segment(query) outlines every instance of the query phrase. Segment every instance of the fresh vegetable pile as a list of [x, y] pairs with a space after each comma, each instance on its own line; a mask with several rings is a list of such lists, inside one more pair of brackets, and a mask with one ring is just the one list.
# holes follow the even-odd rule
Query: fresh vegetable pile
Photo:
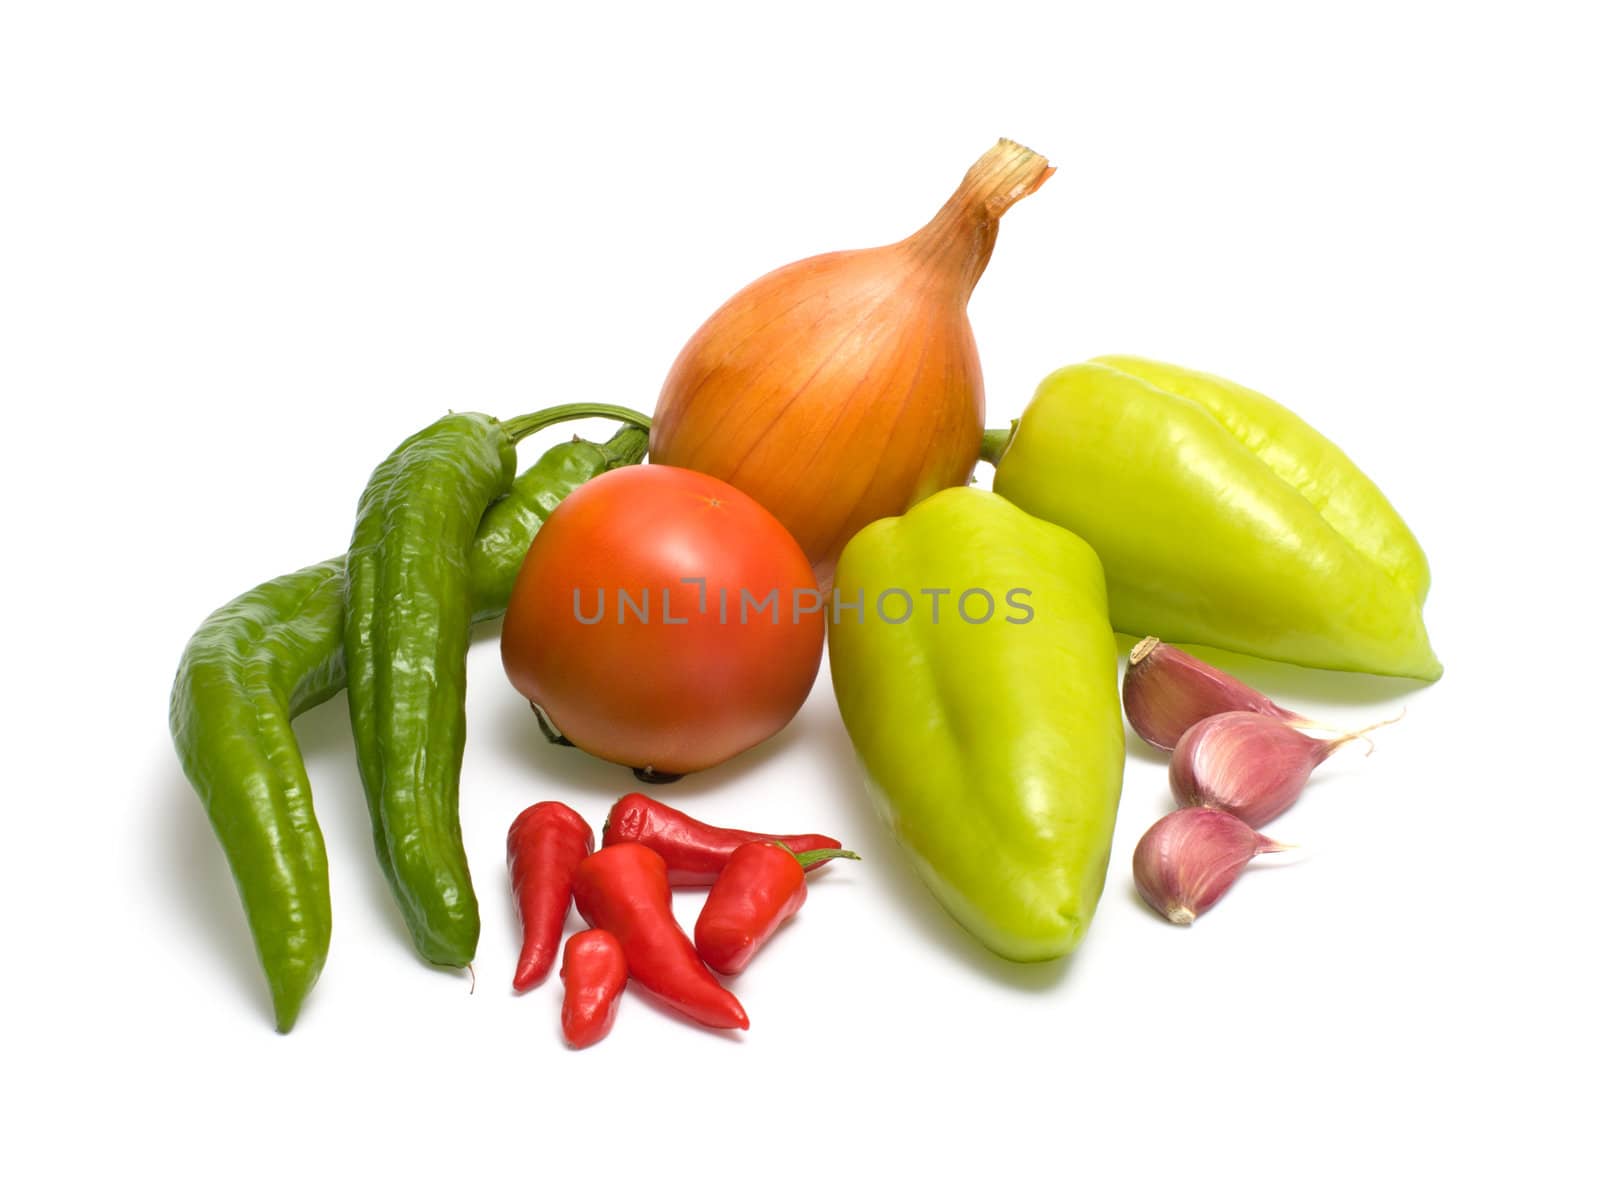
[[[371, 472], [346, 554], [251, 589], [207, 618], [184, 649], [170, 703], [173, 741], [232, 868], [282, 1031], [291, 1029], [327, 957], [332, 922], [326, 857], [291, 719], [348, 687], [353, 741], [380, 862], [420, 958], [444, 966], [470, 965], [479, 952], [479, 906], [461, 837], [459, 783], [465, 740], [466, 655], [471, 623], [505, 614], [500, 650], [510, 684], [530, 703], [529, 731], [664, 783], [732, 759], [785, 727], [808, 695], [827, 640], [835, 696], [875, 805], [924, 882], [959, 924], [998, 956], [1029, 962], [1067, 956], [1085, 937], [1104, 888], [1123, 777], [1124, 723], [1171, 756], [1176, 811], [1156, 823], [1133, 852], [1140, 895], [1163, 917], [1186, 924], [1215, 904], [1253, 857], [1285, 847], [1257, 830], [1288, 809], [1322, 760], [1370, 731], [1337, 732], [1287, 710], [1172, 643], [1224, 649], [1310, 667], [1436, 680], [1441, 671], [1421, 618], [1430, 576], [1421, 547], [1382, 493], [1338, 448], [1280, 404], [1217, 377], [1127, 356], [1101, 358], [1051, 374], [1010, 428], [985, 431], [983, 384], [965, 306], [993, 251], [1000, 217], [1053, 173], [1034, 151], [1004, 140], [981, 158], [926, 227], [892, 246], [815, 257], [769, 273], [732, 298], [695, 333], [668, 372], [654, 418], [613, 405], [566, 405], [507, 421], [455, 412], [405, 440]], [[773, 836], [710, 824], [633, 793], [612, 807], [597, 851], [588, 821], [561, 801], [529, 806], [508, 831], [507, 861], [524, 933], [513, 988], [535, 988], [561, 960], [563, 1033], [575, 1048], [604, 1038], [629, 981], [701, 1025], [745, 1029], [749, 1018], [722, 979], [737, 974], [805, 899], [807, 873], [849, 853], [823, 835]], [[607, 443], [565, 442], [516, 476], [516, 442], [554, 423], [592, 416], [625, 423]], [[710, 886], [691, 939], [672, 916], [672, 889]], [[1130, 655], [1119, 706], [1115, 632], [1144, 637]], [[968, 484], [980, 457], [996, 465], [992, 492]], [[589, 928], [561, 941], [572, 904]]]

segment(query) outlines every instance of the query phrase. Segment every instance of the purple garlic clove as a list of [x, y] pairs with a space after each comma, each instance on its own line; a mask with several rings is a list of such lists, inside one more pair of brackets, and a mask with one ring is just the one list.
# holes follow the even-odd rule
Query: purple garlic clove
[[1258, 854], [1283, 851], [1286, 847], [1251, 829], [1246, 823], [1224, 812], [1203, 808], [1187, 808], [1168, 814], [1151, 827], [1140, 840], [1133, 855], [1134, 880], [1141, 896], [1153, 909], [1173, 923], [1186, 925], [1211, 908], [1233, 884], [1247, 863]]
[[1240, 711], [1211, 716], [1188, 729], [1175, 747], [1169, 768], [1170, 788], [1181, 807], [1209, 807], [1227, 812], [1252, 827], [1260, 827], [1288, 809], [1300, 795], [1312, 771], [1340, 747], [1357, 739], [1369, 743], [1365, 733], [1394, 719], [1327, 739], [1312, 738], [1271, 715]]
[[1123, 683], [1123, 704], [1131, 727], [1152, 746], [1171, 751], [1189, 728], [1209, 716], [1232, 711], [1250, 711], [1273, 716], [1290, 725], [1315, 727], [1319, 724], [1283, 707], [1223, 671], [1149, 635], [1131, 650]]

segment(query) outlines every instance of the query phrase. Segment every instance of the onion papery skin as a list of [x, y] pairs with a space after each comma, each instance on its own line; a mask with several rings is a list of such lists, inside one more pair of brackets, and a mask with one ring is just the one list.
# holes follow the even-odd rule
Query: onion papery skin
[[985, 417], [982, 373], [965, 306], [992, 252], [1000, 214], [1039, 186], [1053, 171], [1039, 155], [1004, 140], [975, 164], [955, 193], [928, 224], [909, 238], [888, 246], [820, 255], [779, 268], [741, 290], [706, 321], [685, 346], [666, 377], [652, 424], [651, 460], [715, 475], [754, 497], [786, 526], [809, 556], [823, 589], [831, 588], [834, 562], [853, 533], [878, 518], [901, 513], [923, 497], [970, 480], [979, 454]]

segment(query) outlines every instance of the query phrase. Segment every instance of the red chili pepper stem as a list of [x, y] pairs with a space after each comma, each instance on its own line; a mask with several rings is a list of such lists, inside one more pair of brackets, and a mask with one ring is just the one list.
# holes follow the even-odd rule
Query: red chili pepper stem
[[777, 835], [712, 826], [638, 792], [620, 797], [609, 813], [601, 836], [604, 847], [629, 842], [643, 844], [658, 853], [667, 864], [669, 884], [673, 886], [713, 885], [737, 849], [748, 843], [782, 840], [794, 851], [840, 848], [839, 840], [816, 834], [791, 834]]
[[793, 852], [788, 846], [781, 841], [773, 841], [789, 852], [798, 861], [802, 868], [808, 868], [815, 864], [829, 859], [840, 858], [850, 859], [860, 861], [861, 857], [853, 851], [841, 849], [818, 849], [797, 853]]

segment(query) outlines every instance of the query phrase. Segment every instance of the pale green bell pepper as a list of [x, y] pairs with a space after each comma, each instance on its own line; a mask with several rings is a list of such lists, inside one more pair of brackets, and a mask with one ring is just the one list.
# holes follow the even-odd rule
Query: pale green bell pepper
[[1430, 580], [1427, 560], [1417, 540], [1382, 493], [1339, 448], [1287, 409], [1260, 394], [1217, 377], [1134, 357], [1110, 356], [1057, 371], [1041, 384], [1013, 435], [986, 439], [986, 458], [998, 459], [994, 490], [1034, 514], [1076, 532], [1098, 552], [1106, 573], [1112, 624], [1126, 634], [1215, 647], [1308, 666], [1437, 680], [1442, 671], [1421, 618]]
[[900, 517], [875, 521], [852, 538], [838, 563], [835, 587], [840, 608], [830, 626], [830, 664], [840, 712], [868, 778], [875, 804], [927, 886], [956, 919], [993, 952], [1017, 961], [1049, 960], [1073, 951], [1090, 923], [1103, 887], [1123, 773], [1124, 735], [1117, 683], [1117, 649], [1108, 618], [1103, 573], [1094, 553], [1080, 538], [986, 491], [956, 487], [937, 493]]

